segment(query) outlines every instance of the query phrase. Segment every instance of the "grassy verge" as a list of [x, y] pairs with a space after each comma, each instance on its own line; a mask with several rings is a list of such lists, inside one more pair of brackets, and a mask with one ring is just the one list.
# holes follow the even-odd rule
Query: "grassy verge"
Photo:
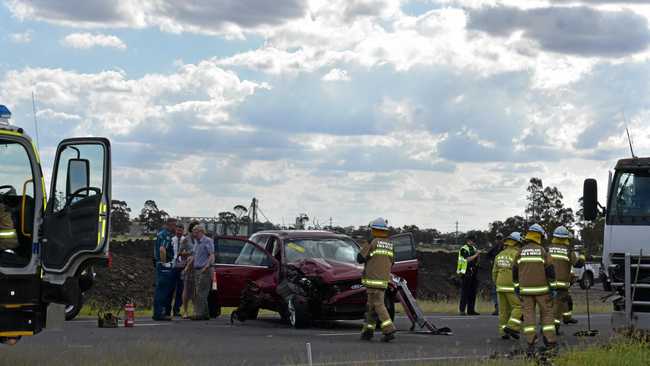
[[[600, 345], [594, 345], [583, 348], [574, 347], [560, 352], [559, 356], [554, 359], [552, 364], [555, 366], [576, 366], [580, 365], [597, 366], [607, 366], [611, 365], [630, 366], [643, 366], [648, 365], [650, 358], [650, 345], [641, 342], [621, 339], [612, 341], [609, 345], [604, 346]], [[453, 362], [447, 363], [447, 365], [478, 366], [537, 366], [538, 362], [521, 359], [508, 360], [504, 359], [502, 360], [485, 360], [470, 362], [465, 361], [461, 362]], [[423, 363], [422, 366], [432, 364]]]
[[[80, 312], [78, 316], [80, 318], [97, 318], [97, 310], [85, 305]], [[136, 309], [135, 317], [152, 317], [153, 313], [153, 309], [149, 308], [145, 309]], [[231, 314], [236, 308], [232, 307], [224, 307], [222, 309], [221, 316], [230, 316]], [[272, 311], [266, 310], [260, 310], [259, 315], [264, 316], [273, 315], [277, 315], [277, 313]], [[188, 307], [188, 312], [192, 315], [193, 309], [191, 303]], [[120, 314], [120, 317], [124, 317], [123, 310]]]

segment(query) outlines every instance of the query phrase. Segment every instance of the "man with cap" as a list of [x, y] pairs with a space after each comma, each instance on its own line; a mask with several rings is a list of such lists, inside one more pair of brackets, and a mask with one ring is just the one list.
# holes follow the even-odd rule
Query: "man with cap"
[[504, 243], [504, 249], [496, 256], [492, 270], [492, 279], [496, 286], [496, 290], [498, 295], [499, 313], [499, 333], [503, 339], [508, 339], [512, 337], [519, 340], [519, 334], [521, 323], [521, 304], [519, 298], [515, 295], [515, 291], [512, 273], [512, 269], [515, 264], [515, 259], [519, 252], [519, 247], [522, 241], [520, 232], [512, 232], [506, 239]]
[[566, 324], [574, 324], [578, 321], [572, 318], [572, 302], [569, 293], [569, 289], [571, 285], [571, 268], [575, 266], [579, 268], [584, 265], [584, 257], [577, 255], [575, 251], [570, 251], [570, 233], [567, 228], [563, 226], [559, 226], [554, 230], [551, 244], [547, 248], [555, 271], [556, 279], [554, 283], [551, 283], [551, 287], [556, 290], [557, 294], [554, 300], [554, 316], [556, 328], [559, 334], [559, 328], [562, 322]]
[[380, 218], [373, 220], [370, 225], [372, 241], [363, 247], [357, 257], [358, 262], [364, 264], [362, 283], [367, 288], [367, 305], [366, 320], [363, 327], [361, 337], [362, 340], [372, 340], [376, 326], [377, 318], [383, 335], [382, 342], [389, 342], [395, 338], [396, 329], [384, 302], [385, 292], [388, 287], [388, 282], [390, 279], [392, 266], [394, 262], [394, 251], [393, 244], [389, 239], [389, 230], [386, 219]]
[[461, 275], [462, 277], [461, 297], [459, 307], [460, 315], [466, 315], [465, 311], [467, 308], [467, 315], [481, 315], [475, 311], [475, 303], [478, 287], [478, 269], [479, 253], [475, 245], [476, 239], [474, 235], [469, 235], [465, 245], [461, 247], [458, 253], [457, 268], [457, 274]]
[[527, 356], [532, 357], [535, 353], [535, 345], [537, 338], [536, 308], [539, 308], [543, 338], [545, 346], [542, 350], [552, 352], [556, 351], [556, 331], [553, 312], [553, 298], [556, 291], [551, 289], [550, 285], [555, 282], [555, 272], [549, 255], [542, 245], [546, 234], [544, 229], [538, 224], [534, 224], [527, 231], [524, 244], [516, 258], [515, 264], [512, 271], [515, 293], [521, 297], [523, 318], [523, 333], [528, 344]]

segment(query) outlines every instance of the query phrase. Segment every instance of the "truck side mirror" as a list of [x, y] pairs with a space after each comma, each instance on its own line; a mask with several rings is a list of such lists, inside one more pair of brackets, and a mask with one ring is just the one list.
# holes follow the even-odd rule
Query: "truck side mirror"
[[66, 186], [66, 197], [77, 191], [82, 188], [90, 187], [90, 165], [88, 159], [70, 159], [68, 162], [68, 166]]
[[583, 187], [583, 213], [585, 220], [592, 221], [596, 219], [598, 215], [597, 186], [597, 181], [594, 179], [585, 179]]

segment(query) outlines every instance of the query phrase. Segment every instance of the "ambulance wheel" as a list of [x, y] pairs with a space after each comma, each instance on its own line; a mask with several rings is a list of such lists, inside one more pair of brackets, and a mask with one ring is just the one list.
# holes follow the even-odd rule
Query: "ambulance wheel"
[[83, 293], [80, 292], [78, 297], [77, 298], [73, 303], [66, 305], [65, 310], [65, 319], [66, 321], [73, 320], [80, 312], [83, 306]]

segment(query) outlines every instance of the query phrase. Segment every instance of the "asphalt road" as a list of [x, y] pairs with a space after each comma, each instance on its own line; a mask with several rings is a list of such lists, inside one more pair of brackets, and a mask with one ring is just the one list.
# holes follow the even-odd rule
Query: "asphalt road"
[[[55, 365], [58, 360], [68, 364], [94, 364], [103, 359], [125, 360], [133, 360], [133, 364], [175, 364], [184, 362], [193, 365], [294, 365], [307, 363], [307, 343], [311, 344], [313, 363], [317, 365], [333, 365], [369, 362], [376, 364], [406, 364], [424, 361], [434, 361], [488, 357], [496, 353], [505, 354], [521, 347], [518, 342], [498, 339], [496, 329], [496, 316], [433, 316], [428, 318], [439, 326], [450, 326], [455, 334], [450, 336], [437, 336], [400, 331], [394, 343], [386, 344], [379, 342], [379, 333], [372, 343], [359, 341], [360, 322], [337, 322], [321, 324], [314, 328], [305, 330], [295, 330], [287, 327], [277, 318], [269, 317], [232, 325], [224, 318], [202, 322], [181, 320], [165, 323], [158, 323], [145, 319], [137, 319], [136, 328], [98, 329], [94, 320], [78, 320], [66, 323], [63, 330], [49, 331], [24, 339], [4, 355], [21, 355], [22, 364]], [[586, 328], [586, 316], [577, 316], [581, 324], [564, 328], [566, 335], [559, 340], [565, 346], [608, 339], [609, 315], [599, 314], [592, 317], [592, 328], [600, 330], [601, 335], [595, 339], [580, 340], [573, 336], [574, 331]], [[398, 328], [405, 331], [411, 324], [405, 317], [397, 317]], [[15, 361], [6, 357], [4, 362]]]

